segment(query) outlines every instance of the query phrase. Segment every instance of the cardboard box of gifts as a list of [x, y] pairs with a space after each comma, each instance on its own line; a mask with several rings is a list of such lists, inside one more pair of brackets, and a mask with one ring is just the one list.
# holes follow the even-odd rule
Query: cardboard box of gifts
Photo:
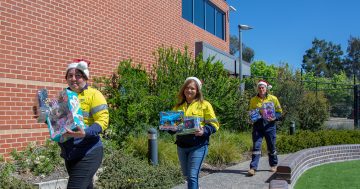
[[162, 130], [174, 130], [172, 131], [178, 130], [178, 126], [184, 122], [184, 112], [182, 111], [162, 111], [164, 112], [160, 112], [160, 124], [159, 129]]
[[[71, 130], [75, 130], [79, 127], [85, 129], [85, 125], [83, 121], [83, 115], [80, 107], [80, 103], [78, 97], [76, 93], [67, 89], [60, 92], [58, 98], [54, 99], [47, 98], [47, 92], [43, 89], [38, 92], [39, 105], [40, 109], [43, 107], [44, 112], [41, 109], [40, 117], [42, 117], [45, 115], [45, 119], [48, 126], [49, 131], [51, 140], [58, 142], [64, 142], [70, 138], [64, 137], [63, 134], [66, 133], [66, 128]], [[41, 119], [37, 121], [42, 121], [42, 118]]]

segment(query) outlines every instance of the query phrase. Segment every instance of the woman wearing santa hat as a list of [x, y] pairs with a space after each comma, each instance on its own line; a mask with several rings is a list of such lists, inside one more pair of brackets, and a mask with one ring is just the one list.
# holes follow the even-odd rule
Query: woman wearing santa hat
[[93, 188], [93, 177], [100, 166], [103, 158], [103, 145], [99, 135], [107, 128], [109, 120], [109, 114], [106, 100], [100, 91], [88, 86], [87, 82], [89, 78], [89, 62], [78, 58], [68, 65], [65, 74], [65, 78], [68, 85], [68, 89], [77, 92], [84, 118], [84, 123], [88, 126], [83, 130], [80, 126], [76, 131], [68, 130], [63, 136], [72, 138], [58, 145], [61, 147], [61, 156], [64, 158], [66, 167], [69, 177], [67, 188]]
[[276, 169], [278, 161], [276, 149], [275, 147], [276, 143], [276, 128], [275, 121], [279, 120], [281, 116], [282, 110], [279, 102], [276, 96], [272, 95], [267, 92], [272, 86], [268, 82], [264, 80], [260, 80], [257, 85], [258, 94], [251, 98], [249, 108], [250, 111], [258, 109], [263, 116], [264, 114], [264, 105], [269, 106], [274, 108], [274, 114], [272, 114], [270, 109], [270, 116], [264, 116], [257, 120], [252, 123], [253, 127], [252, 135], [253, 145], [252, 156], [252, 160], [250, 164], [250, 168], [247, 174], [251, 176], [255, 175], [258, 165], [261, 153], [262, 140], [264, 136], [266, 141], [269, 159], [270, 171], [276, 172]]

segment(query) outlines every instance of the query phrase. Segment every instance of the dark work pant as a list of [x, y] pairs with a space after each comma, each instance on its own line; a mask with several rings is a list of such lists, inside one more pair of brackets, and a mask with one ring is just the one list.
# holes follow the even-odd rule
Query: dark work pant
[[269, 165], [272, 166], [276, 166], [278, 162], [277, 154], [275, 146], [276, 144], [276, 126], [274, 123], [270, 123], [266, 125], [258, 124], [253, 126], [253, 130], [252, 135], [253, 145], [252, 160], [250, 164], [250, 168], [257, 169], [261, 153], [262, 140], [264, 136], [267, 144], [267, 148], [269, 157]]
[[102, 146], [94, 149], [88, 154], [86, 156], [79, 160], [71, 161], [65, 161], [66, 168], [69, 175], [69, 179], [67, 187], [69, 189], [92, 189], [93, 187], [93, 177], [100, 166], [102, 161], [103, 155], [103, 148]]

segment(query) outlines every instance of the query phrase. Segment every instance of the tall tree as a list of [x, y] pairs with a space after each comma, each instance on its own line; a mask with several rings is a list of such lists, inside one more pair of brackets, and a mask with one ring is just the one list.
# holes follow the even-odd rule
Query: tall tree
[[238, 38], [234, 35], [231, 35], [230, 38], [230, 42], [229, 47], [230, 51], [228, 52], [232, 55], [235, 55], [239, 50], [239, 42]]
[[[254, 50], [249, 47], [247, 47], [243, 42], [242, 47], [242, 59], [249, 63], [253, 61], [255, 53], [254, 54]], [[229, 47], [230, 51], [228, 52], [232, 55], [235, 55], [239, 50], [239, 40], [237, 36], [233, 35], [231, 35], [230, 38], [230, 42]]]
[[252, 76], [268, 78], [276, 78], [278, 73], [278, 69], [276, 66], [272, 65], [267, 65], [265, 61], [256, 61], [252, 63], [250, 69], [251, 67], [251, 74]]
[[242, 56], [243, 60], [245, 60], [247, 62], [251, 63], [253, 61], [254, 57], [254, 50], [251, 48], [250, 48], [243, 44], [243, 49]]
[[348, 76], [349, 76], [355, 75], [359, 81], [360, 79], [360, 38], [350, 36], [350, 38], [348, 41], [347, 53], [345, 62], [346, 68], [346, 72]]
[[342, 63], [342, 58], [343, 52], [340, 45], [333, 44], [332, 42], [329, 42], [315, 38], [312, 42], [312, 48], [307, 50], [305, 55], [303, 57], [303, 61], [302, 68], [307, 72], [313, 72], [317, 76], [331, 77], [335, 73], [337, 73], [342, 70], [345, 70], [345, 66]]

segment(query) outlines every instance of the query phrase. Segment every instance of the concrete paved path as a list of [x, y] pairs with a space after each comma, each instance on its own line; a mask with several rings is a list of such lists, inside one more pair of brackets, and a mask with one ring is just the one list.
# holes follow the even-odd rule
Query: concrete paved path
[[[250, 161], [248, 161], [229, 167], [226, 169], [219, 172], [207, 175], [199, 179], [201, 189], [269, 189], [269, 181], [272, 179], [273, 173], [269, 171], [270, 168], [268, 164], [268, 157], [265, 156], [260, 159], [258, 170], [254, 176], [252, 177], [247, 176], [247, 172], [249, 168]], [[188, 187], [184, 184], [175, 187], [172, 189], [185, 189]], [[281, 161], [288, 155], [278, 155], [279, 161]]]

